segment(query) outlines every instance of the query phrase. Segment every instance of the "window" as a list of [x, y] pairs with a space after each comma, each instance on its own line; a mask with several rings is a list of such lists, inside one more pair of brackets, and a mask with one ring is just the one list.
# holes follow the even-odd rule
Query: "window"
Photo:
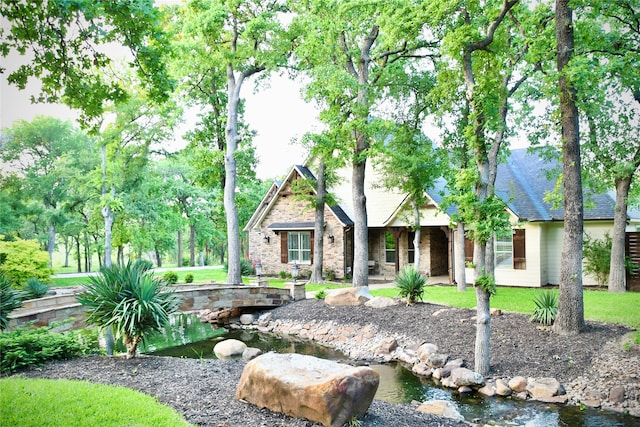
[[396, 251], [396, 243], [395, 238], [392, 233], [387, 231], [385, 234], [385, 263], [395, 263]]
[[513, 269], [526, 269], [525, 230], [523, 229], [515, 229], [513, 236]]
[[415, 249], [414, 245], [415, 233], [414, 231], [410, 231], [407, 233], [408, 243], [408, 263], [410, 264], [414, 264], [415, 260]]
[[288, 262], [292, 263], [295, 262], [302, 264], [311, 264], [311, 232], [289, 232], [287, 240], [288, 246]]
[[513, 265], [513, 235], [511, 230], [501, 233], [496, 236], [495, 249], [495, 264], [496, 268], [511, 268]]

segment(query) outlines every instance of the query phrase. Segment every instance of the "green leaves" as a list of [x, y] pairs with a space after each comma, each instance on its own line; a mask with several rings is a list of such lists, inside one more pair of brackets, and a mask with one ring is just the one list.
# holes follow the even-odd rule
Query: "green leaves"
[[132, 347], [127, 349], [128, 357], [134, 357], [137, 344], [146, 335], [154, 331], [158, 331], [169, 319], [169, 315], [178, 309], [179, 301], [175, 294], [166, 287], [161, 280], [153, 277], [151, 272], [145, 270], [143, 265], [129, 263], [122, 265], [115, 265], [110, 268], [103, 268], [100, 275], [90, 277], [90, 282], [85, 286], [86, 290], [77, 297], [78, 301], [88, 307], [87, 318], [87, 323], [103, 328], [112, 326], [117, 334], [125, 337], [125, 342], [134, 343]]
[[552, 325], [557, 315], [558, 303], [558, 296], [556, 292], [550, 291], [545, 291], [536, 295], [534, 302], [535, 308], [533, 313], [530, 318], [531, 323], [535, 321], [545, 325]]
[[399, 273], [395, 280], [396, 286], [398, 289], [400, 297], [407, 298], [407, 304], [413, 304], [418, 300], [422, 300], [425, 285], [427, 281], [427, 278], [411, 265], [407, 265]]

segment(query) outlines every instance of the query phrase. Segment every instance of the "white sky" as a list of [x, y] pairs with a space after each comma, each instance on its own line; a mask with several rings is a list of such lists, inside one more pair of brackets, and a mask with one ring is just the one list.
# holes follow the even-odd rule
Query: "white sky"
[[[301, 163], [305, 160], [306, 152], [299, 144], [290, 144], [293, 138], [300, 139], [304, 133], [318, 130], [318, 112], [312, 105], [304, 102], [300, 94], [300, 86], [284, 77], [275, 76], [271, 79], [270, 87], [258, 90], [254, 95], [254, 81], [246, 81], [241, 94], [246, 100], [245, 119], [251, 128], [258, 133], [254, 140], [259, 163], [256, 172], [258, 177], [264, 179], [278, 178], [286, 174], [292, 165]], [[31, 104], [29, 96], [37, 90], [38, 85], [36, 81], [31, 82], [25, 91], [20, 91], [14, 86], [7, 83], [6, 74], [1, 74], [0, 79], [0, 128], [10, 127], [16, 120], [23, 119], [29, 121], [36, 115], [46, 115], [75, 121], [76, 114], [65, 105], [39, 104]], [[195, 124], [196, 117], [187, 117], [184, 125], [177, 131], [175, 147], [165, 147], [169, 149], [178, 149], [185, 145], [180, 136]]]

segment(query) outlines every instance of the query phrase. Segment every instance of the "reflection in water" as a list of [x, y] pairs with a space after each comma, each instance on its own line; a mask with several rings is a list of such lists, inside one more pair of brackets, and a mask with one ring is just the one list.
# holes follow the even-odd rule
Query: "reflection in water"
[[[640, 419], [632, 417], [592, 410], [581, 411], [578, 407], [527, 402], [501, 398], [486, 398], [476, 395], [461, 395], [454, 390], [439, 388], [432, 380], [415, 376], [411, 371], [400, 364], [374, 364], [369, 366], [380, 374], [380, 384], [375, 398], [394, 403], [410, 403], [414, 401], [444, 400], [452, 402], [467, 421], [483, 424], [500, 426], [551, 427], [640, 427]], [[304, 354], [331, 360], [348, 360], [344, 354], [329, 347], [296, 337], [262, 333], [250, 330], [237, 330], [229, 332], [221, 328], [216, 330], [208, 324], [201, 324], [198, 317], [182, 315], [174, 317], [173, 325], [161, 333], [147, 340], [146, 346], [141, 350], [155, 355], [194, 358], [215, 358], [213, 348], [218, 341], [225, 339], [239, 339], [250, 347], [260, 348], [263, 352], [293, 353]]]

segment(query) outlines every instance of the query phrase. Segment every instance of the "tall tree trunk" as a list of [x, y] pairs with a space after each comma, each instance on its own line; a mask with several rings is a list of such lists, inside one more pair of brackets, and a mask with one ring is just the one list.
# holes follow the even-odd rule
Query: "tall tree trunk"
[[[111, 250], [112, 228], [114, 219], [112, 209], [108, 203], [103, 206], [101, 210], [105, 225], [105, 241], [104, 245], [105, 249], [105, 256], [104, 263], [106, 267], [111, 267]], [[106, 144], [101, 144], [102, 166], [102, 195], [104, 199], [107, 194], [107, 167]], [[112, 196], [115, 197], [115, 186], [111, 187]]]
[[53, 267], [53, 255], [55, 248], [56, 229], [54, 225], [50, 225], [48, 229], [48, 235], [47, 250], [49, 257], [49, 267]]
[[466, 275], [465, 270], [466, 266], [465, 251], [464, 253], [465, 245], [465, 229], [463, 221], [458, 221], [455, 236], [455, 245], [458, 249], [455, 253], [455, 279], [457, 286], [457, 290], [460, 292], [466, 292]]
[[609, 292], [626, 292], [625, 248], [625, 237], [627, 214], [627, 201], [629, 190], [631, 185], [632, 177], [628, 176], [620, 179], [616, 179], [616, 203], [615, 208], [611, 251], [610, 268], [608, 287]]
[[64, 267], [69, 267], [69, 254], [71, 250], [71, 245], [70, 247], [69, 240], [70, 239], [67, 235], [64, 240], [64, 252], [65, 256], [64, 261]]
[[241, 284], [239, 227], [237, 209], [235, 202], [236, 178], [237, 170], [235, 154], [239, 143], [238, 128], [238, 110], [240, 99], [240, 91], [244, 78], [243, 74], [236, 80], [233, 68], [230, 64], [227, 67], [227, 87], [228, 91], [227, 112], [227, 123], [225, 132], [226, 138], [226, 152], [224, 157], [225, 171], [224, 204], [226, 214], [227, 230], [228, 258], [228, 271], [227, 280], [228, 284]]
[[82, 267], [81, 263], [82, 257], [80, 245], [80, 237], [79, 235], [75, 237], [74, 238], [76, 244], [77, 260], [77, 272], [80, 273], [82, 272]]
[[84, 249], [85, 271], [90, 273], [91, 269], [91, 258], [90, 245], [88, 235], [85, 231], [84, 236]]
[[158, 247], [156, 245], [155, 250], [156, 263], [157, 267], [162, 267], [162, 259], [160, 251]]
[[310, 283], [323, 283], [323, 269], [324, 247], [324, 213], [326, 193], [325, 162], [321, 159], [318, 166], [316, 179], [317, 185], [315, 203], [314, 243], [313, 268]]
[[182, 244], [182, 232], [181, 228], [179, 228], [177, 234], [177, 266], [178, 268], [182, 267], [182, 251], [183, 253]]
[[553, 329], [559, 334], [576, 334], [584, 330], [583, 285], [582, 281], [583, 235], [583, 204], [578, 111], [575, 103], [576, 92], [569, 82], [564, 71], [572, 56], [574, 44], [574, 37], [572, 21], [572, 11], [568, 4], [570, 0], [556, 0], [557, 68], [560, 76], [559, 81], [561, 125], [561, 133], [563, 152], [564, 229], [558, 310]]
[[203, 267], [205, 264], [205, 251], [203, 250], [202, 249], [199, 253], [199, 266]]
[[190, 266], [193, 267], [195, 266], [195, 226], [194, 224], [190, 224]]
[[416, 271], [420, 271], [421, 257], [420, 245], [421, 239], [420, 214], [420, 209], [418, 205], [414, 199], [411, 203], [414, 215], [414, 223], [415, 229], [413, 242], [414, 248], [414, 267]]

